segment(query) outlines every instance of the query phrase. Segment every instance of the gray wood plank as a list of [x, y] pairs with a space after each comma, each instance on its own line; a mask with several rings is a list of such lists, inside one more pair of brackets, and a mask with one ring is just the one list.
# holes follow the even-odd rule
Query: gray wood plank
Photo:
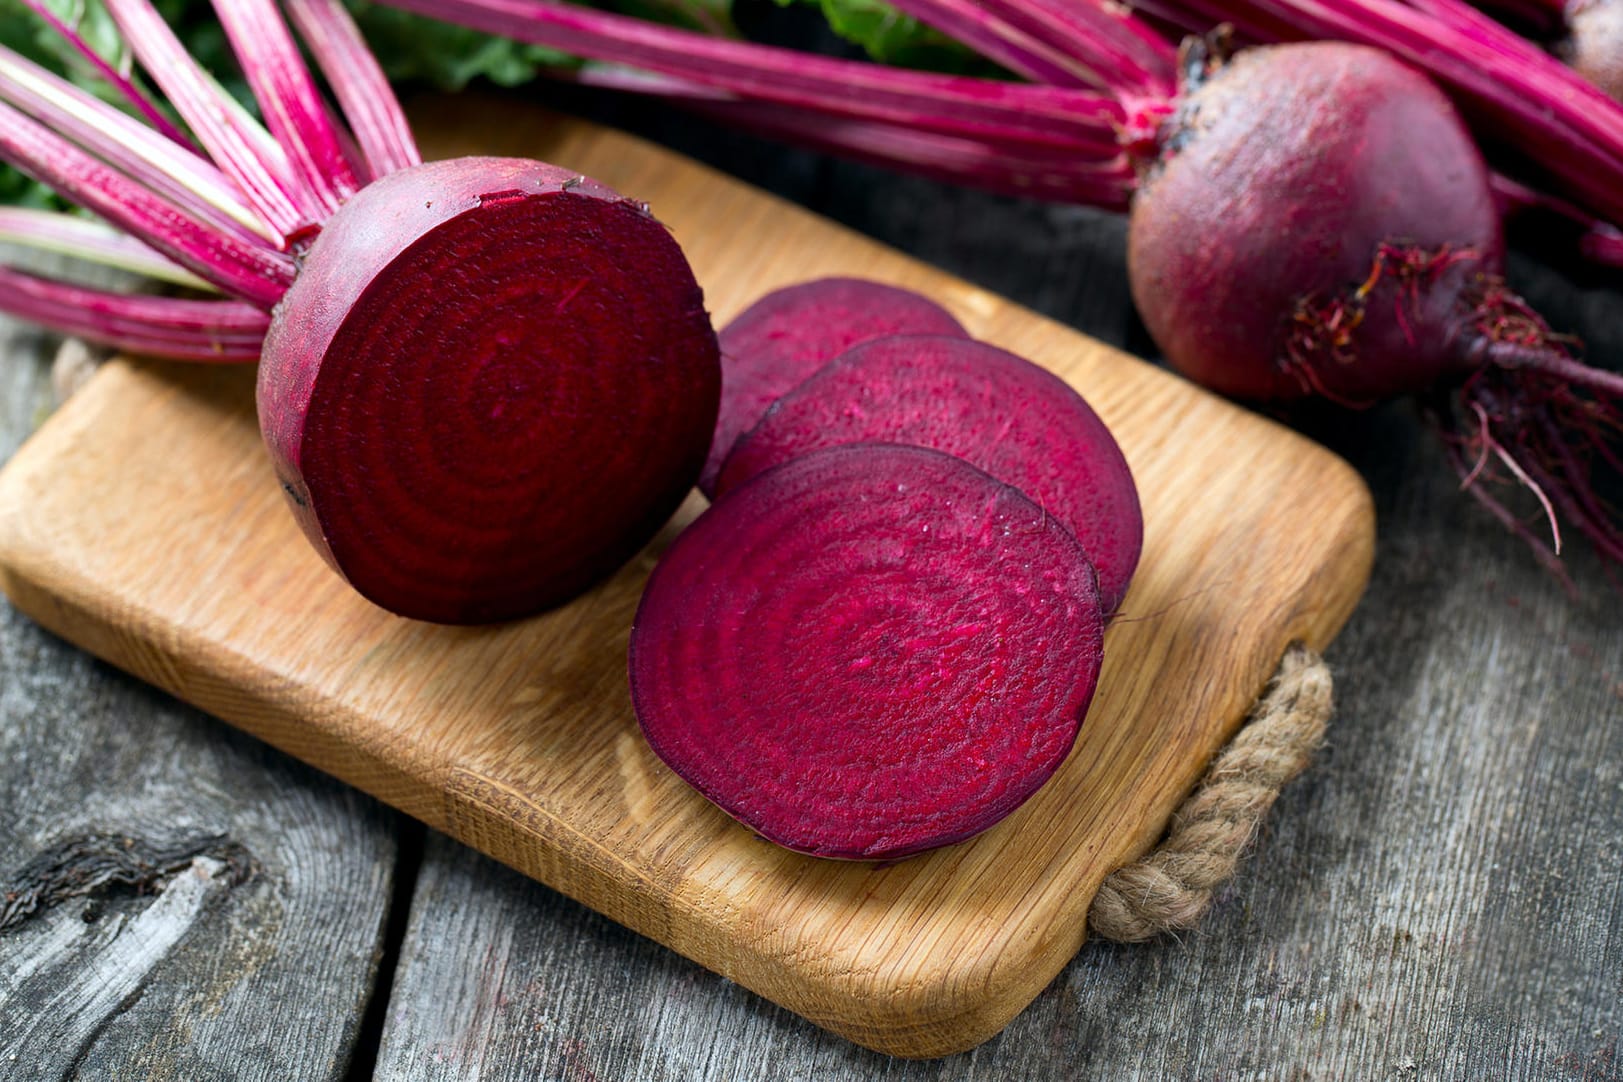
[[[95, 661], [37, 628], [0, 600], [0, 909], [19, 918], [0, 934], [0, 1079], [325, 1079], [345, 1077], [376, 974], [396, 862], [396, 816], [358, 794]], [[8, 455], [50, 406], [49, 360], [55, 341], [9, 321], [0, 322], [0, 455]], [[121, 868], [127, 880], [74, 896], [63, 887]], [[139, 864], [164, 848], [184, 851], [145, 869]]]
[[[427, 847], [379, 1058], [379, 1079], [1073, 1079], [1617, 1079], [1623, 1071], [1623, 633], [1616, 595], [1588, 554], [1571, 557], [1585, 595], [1573, 601], [1495, 524], [1458, 493], [1434, 442], [1404, 404], [1355, 415], [1303, 415], [1296, 422], [1346, 455], [1371, 480], [1380, 513], [1380, 548], [1370, 594], [1328, 656], [1337, 674], [1339, 707], [1326, 753], [1280, 800], [1257, 850], [1201, 928], [1181, 938], [1132, 948], [1093, 942], [1006, 1032], [972, 1052], [927, 1064], [893, 1060], [857, 1048], [438, 836]], [[655, 111], [574, 101], [571, 106], [621, 121], [1109, 341], [1149, 351], [1126, 297], [1121, 220], [1083, 210], [1020, 204], [755, 145]], [[1584, 335], [1601, 361], [1623, 357], [1623, 295], [1607, 284], [1579, 286], [1525, 258], [1516, 260], [1515, 281], [1562, 327]]]

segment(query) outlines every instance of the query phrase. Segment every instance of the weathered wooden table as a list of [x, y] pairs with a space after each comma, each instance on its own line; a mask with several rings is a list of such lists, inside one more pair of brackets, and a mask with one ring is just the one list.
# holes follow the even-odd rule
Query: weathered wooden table
[[[1570, 561], [1584, 593], [1575, 601], [1462, 495], [1408, 407], [1297, 422], [1346, 456], [1370, 481], [1382, 522], [1375, 576], [1365, 601], [1329, 654], [1340, 700], [1328, 750], [1283, 797], [1253, 857], [1197, 933], [1144, 947], [1091, 944], [1007, 1031], [974, 1051], [934, 1063], [891, 1060], [844, 1042], [53, 639], [0, 602], [0, 883], [59, 883], [65, 868], [134, 882], [17, 917], [0, 936], [0, 1079], [715, 1079], [1428, 1078], [1623, 1078], [1623, 633], [1618, 595], [1586, 552]], [[659, 110], [571, 97], [572, 107], [632, 127], [1098, 337], [1148, 355], [1125, 290], [1122, 222], [1093, 212], [996, 199], [759, 144]], [[1616, 282], [1580, 283], [1522, 256], [1515, 280], [1560, 325], [1581, 334], [1602, 364], [1623, 362], [1623, 293]], [[50, 407], [50, 338], [9, 321], [0, 326], [0, 456], [9, 455]]]

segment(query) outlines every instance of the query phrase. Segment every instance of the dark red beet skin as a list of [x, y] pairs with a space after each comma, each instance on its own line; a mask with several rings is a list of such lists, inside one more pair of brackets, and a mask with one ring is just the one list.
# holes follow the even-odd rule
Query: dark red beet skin
[[872, 281], [850, 278], [825, 278], [789, 286], [764, 295], [723, 329], [720, 336], [723, 370], [721, 405], [710, 453], [698, 483], [702, 493], [713, 498], [716, 478], [735, 441], [755, 424], [776, 399], [850, 347], [866, 340], [892, 334], [966, 335], [960, 324], [938, 304], [910, 291]]
[[1052, 373], [1002, 349], [969, 339], [934, 336], [892, 336], [863, 343], [841, 355], [777, 401], [754, 428], [737, 442], [717, 481], [718, 498], [768, 468], [817, 449], [858, 442], [913, 443], [957, 456], [1026, 494], [1076, 535], [1097, 569], [1103, 606], [1110, 613], [1120, 604], [1137, 563], [1142, 543], [1142, 515], [1130, 469], [1111, 433], [1080, 395]]
[[[1386, 53], [1348, 44], [1320, 42], [1246, 50], [1186, 90], [1179, 112], [1162, 130], [1159, 156], [1148, 168], [1132, 209], [1128, 240], [1131, 287], [1147, 326], [1173, 365], [1207, 386], [1241, 398], [1284, 399], [1316, 395], [1353, 406], [1420, 392], [1465, 489], [1559, 573], [1559, 521], [1575, 526], [1606, 558], [1623, 564], [1623, 524], [1593, 478], [1593, 468], [1617, 468], [1616, 435], [1623, 427], [1623, 375], [1579, 363], [1564, 340], [1504, 283], [1501, 230], [1486, 168], [1457, 113], [1436, 86]], [[1544, 542], [1495, 493], [1501, 482], [1526, 487], [1550, 524], [1552, 543]]]
[[1054, 773], [1072, 746], [1094, 690], [1101, 658], [1102, 621], [1094, 574], [1075, 538], [1028, 498], [958, 459], [923, 448], [854, 444], [808, 454], [758, 476], [718, 501], [677, 539], [651, 576], [632, 631], [629, 668], [635, 710], [653, 751], [702, 794], [768, 840], [809, 855], [889, 860], [968, 838], [1006, 817]]
[[273, 314], [260, 371], [259, 414], [267, 445], [297, 518], [319, 551], [367, 598], [401, 615], [448, 623], [478, 623], [526, 615], [567, 599], [612, 571], [651, 537], [692, 485], [708, 447], [719, 395], [719, 355], [699, 289], [674, 239], [643, 208], [565, 170], [518, 159], [458, 159], [415, 167], [378, 179], [341, 207], [310, 247], [296, 282]]
[[1385, 53], [1338, 42], [1246, 49], [1186, 94], [1178, 115], [1164, 132], [1162, 158], [1147, 171], [1132, 208], [1128, 265], [1133, 296], [1155, 340], [1175, 366], [1206, 386], [1243, 398], [1293, 398], [1318, 393], [1347, 402], [1365, 402], [1431, 387], [1446, 375], [1461, 372], [1475, 333], [1474, 283], [1500, 270], [1504, 246], [1484, 162], [1453, 107], [1431, 82]]

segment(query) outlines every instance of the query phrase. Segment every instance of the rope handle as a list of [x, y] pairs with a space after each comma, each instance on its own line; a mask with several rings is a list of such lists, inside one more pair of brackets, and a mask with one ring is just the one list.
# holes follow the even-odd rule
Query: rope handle
[[1158, 845], [1141, 859], [1115, 870], [1102, 884], [1087, 915], [1091, 935], [1119, 942], [1142, 942], [1161, 934], [1193, 927], [1211, 905], [1216, 889], [1230, 879], [1284, 785], [1304, 770], [1322, 743], [1332, 708], [1332, 682], [1328, 668], [1319, 656], [1299, 643], [1291, 645], [1244, 726], [1211, 763], [1199, 784], [1174, 814], [1167, 832]]

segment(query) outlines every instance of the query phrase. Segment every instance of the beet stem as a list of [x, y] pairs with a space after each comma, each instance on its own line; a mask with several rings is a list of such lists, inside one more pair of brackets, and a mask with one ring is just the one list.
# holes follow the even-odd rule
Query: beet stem
[[72, 27], [59, 18], [43, 0], [23, 0], [24, 4], [68, 43], [96, 72], [99, 77], [115, 90], [164, 137], [189, 150], [196, 150], [193, 141], [183, 132], [128, 78], [111, 65]]
[[1107, 89], [1094, 68], [1064, 49], [1056, 49], [1051, 41], [1028, 33], [1010, 22], [1004, 9], [1012, 5], [994, 2], [972, 3], [961, 0], [893, 0], [894, 7], [945, 34], [1004, 67], [1033, 81], [1049, 85]]
[[889, 120], [945, 133], [1054, 145], [1113, 131], [1124, 115], [1116, 97], [1074, 89], [894, 69], [871, 63], [819, 56], [777, 47], [719, 39], [618, 14], [544, 0], [384, 0], [388, 6], [598, 60], [620, 62], [761, 100], [870, 120]]
[[1035, 81], [1058, 86], [1084, 86], [1125, 96], [1171, 97], [1176, 91], [1176, 49], [1122, 8], [1087, 0], [1058, 6], [1045, 0], [986, 0], [972, 4], [962, 0], [902, 0], [894, 5], [995, 61]]
[[193, 361], [250, 362], [258, 360], [269, 317], [264, 311], [236, 300], [200, 300], [120, 293], [53, 280], [0, 266], [0, 304], [13, 315], [112, 347], [139, 353]]
[[239, 185], [255, 209], [284, 238], [319, 220], [322, 209], [310, 201], [291, 175], [285, 153], [256, 121], [197, 64], [148, 0], [105, 0], [106, 6], [137, 59], [187, 123], [214, 162]]
[[402, 109], [379, 64], [340, 0], [285, 0], [286, 11], [334, 92], [373, 179], [421, 163], [421, 156]]
[[339, 132], [289, 30], [273, 0], [214, 0], [213, 6], [272, 135], [287, 154], [300, 205], [316, 208], [318, 221], [325, 218], [361, 186], [345, 155]]
[[277, 246], [281, 236], [244, 203], [239, 191], [226, 176], [194, 151], [143, 125], [140, 121], [7, 48], [0, 46], [0, 98], [122, 173], [186, 209], [202, 221], [247, 238], [259, 238]]
[[51, 211], [13, 206], [0, 206], [0, 241], [33, 250], [64, 255], [192, 289], [212, 292], [216, 287], [164, 257], [145, 244], [94, 219]]
[[11, 106], [0, 105], [0, 157], [59, 193], [140, 238], [221, 289], [267, 308], [277, 301], [295, 276], [292, 261], [285, 255], [212, 228], [196, 220], [182, 208], [115, 171]]
[[[687, 106], [697, 112], [764, 135], [788, 138], [808, 147], [953, 183], [969, 183], [1002, 194], [1053, 201], [1079, 202], [1105, 209], [1126, 211], [1136, 182], [1130, 160], [1117, 146], [1102, 149], [1082, 145], [1071, 151], [1025, 146], [1006, 147], [993, 141], [939, 134], [881, 121], [854, 121], [807, 111], [789, 111], [765, 102], [693, 99]], [[607, 83], [592, 79], [594, 85], [614, 85]]]

